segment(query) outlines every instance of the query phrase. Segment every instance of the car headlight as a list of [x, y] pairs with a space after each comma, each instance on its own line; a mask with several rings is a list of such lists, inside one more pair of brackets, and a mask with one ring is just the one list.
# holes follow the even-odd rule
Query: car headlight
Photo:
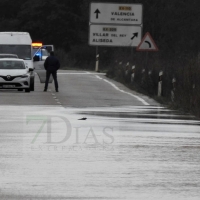
[[28, 72], [27, 74], [22, 75], [21, 78], [25, 78], [29, 77], [29, 76]]

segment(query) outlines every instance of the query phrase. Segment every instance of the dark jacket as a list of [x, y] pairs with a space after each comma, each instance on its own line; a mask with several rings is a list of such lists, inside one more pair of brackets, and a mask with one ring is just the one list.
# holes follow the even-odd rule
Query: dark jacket
[[60, 63], [58, 59], [54, 56], [51, 55], [47, 57], [44, 63], [44, 68], [48, 71], [57, 71], [60, 67]]

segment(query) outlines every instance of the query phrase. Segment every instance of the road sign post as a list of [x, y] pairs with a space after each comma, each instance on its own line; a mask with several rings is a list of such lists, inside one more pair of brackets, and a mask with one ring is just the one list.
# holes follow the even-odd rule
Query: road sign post
[[98, 46], [96, 46], [96, 60], [95, 71], [98, 72], [99, 70], [99, 57], [98, 50]]

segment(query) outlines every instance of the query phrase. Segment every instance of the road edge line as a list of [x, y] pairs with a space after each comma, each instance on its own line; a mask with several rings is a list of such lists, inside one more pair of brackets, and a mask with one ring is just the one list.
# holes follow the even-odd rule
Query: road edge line
[[135, 98], [139, 101], [143, 103], [143, 104], [147, 106], [151, 105], [148, 103], [142, 98], [129, 92], [127, 92], [123, 90], [122, 90], [119, 88], [113, 83], [105, 79], [100, 77], [97, 75], [96, 74], [96, 78], [101, 79], [99, 80], [103, 80], [108, 83], [118, 91], [122, 92], [123, 93], [127, 94]]

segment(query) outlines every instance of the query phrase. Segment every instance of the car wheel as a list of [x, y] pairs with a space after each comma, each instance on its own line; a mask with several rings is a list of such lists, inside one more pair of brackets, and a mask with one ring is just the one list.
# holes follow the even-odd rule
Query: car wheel
[[28, 88], [24, 90], [26, 91], [24, 92], [29, 93], [30, 92], [30, 88]]

